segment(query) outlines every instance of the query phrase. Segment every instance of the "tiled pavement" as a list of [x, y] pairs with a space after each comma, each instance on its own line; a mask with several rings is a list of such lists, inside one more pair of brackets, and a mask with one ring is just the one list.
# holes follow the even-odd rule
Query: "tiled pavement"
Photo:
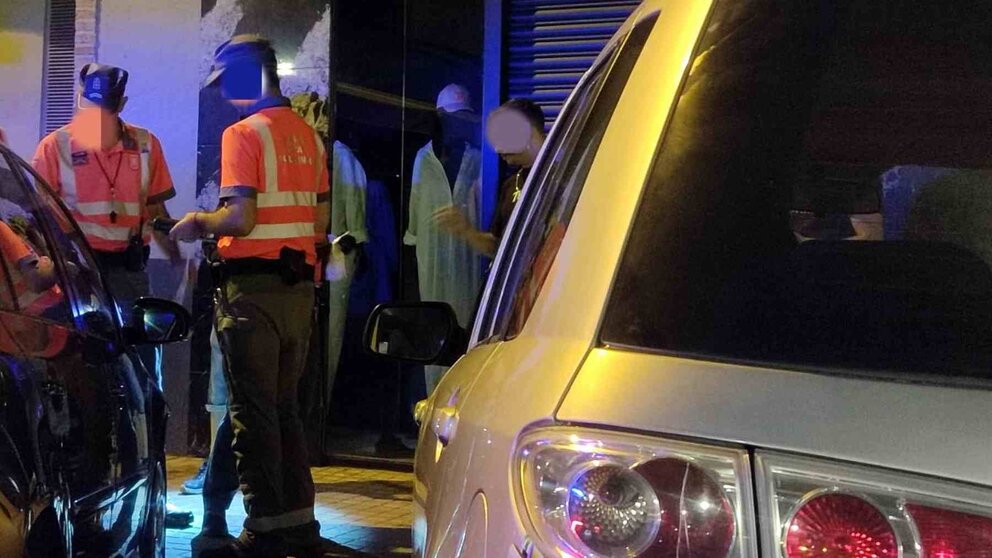
[[[312, 469], [317, 492], [316, 513], [321, 526], [322, 535], [351, 550], [341, 556], [405, 557], [411, 554], [410, 539], [412, 475], [408, 473], [347, 467], [322, 467]], [[179, 491], [182, 482], [197, 472], [201, 459], [171, 456], [168, 460], [169, 501], [182, 508], [194, 511], [196, 520], [192, 526], [183, 530], [166, 530], [167, 558], [187, 558], [191, 556], [190, 541], [198, 533], [202, 514], [201, 496], [180, 496]], [[233, 532], [245, 519], [243, 504], [239, 494], [228, 514], [228, 522]]]

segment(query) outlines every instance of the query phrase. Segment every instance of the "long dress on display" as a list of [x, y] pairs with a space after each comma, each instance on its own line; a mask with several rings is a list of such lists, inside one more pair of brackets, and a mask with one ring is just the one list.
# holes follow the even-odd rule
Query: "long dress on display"
[[[369, 235], [366, 226], [366, 207], [367, 177], [364, 169], [349, 147], [338, 141], [333, 143], [333, 164], [330, 232], [336, 237], [348, 231], [360, 245], [367, 243]], [[326, 389], [329, 399], [334, 385], [342, 347], [349, 297], [349, 291], [355, 269], [355, 254], [351, 253], [346, 258], [347, 273], [340, 279], [329, 281], [328, 354], [328, 372]]]
[[[432, 141], [418, 151], [413, 167], [408, 229], [404, 237], [404, 244], [416, 247], [419, 286], [421, 301], [446, 301], [454, 310], [460, 325], [467, 328], [473, 313], [481, 281], [481, 260], [466, 242], [442, 231], [435, 224], [433, 218], [435, 211], [444, 206], [453, 205], [467, 217], [472, 226], [478, 228], [481, 175], [481, 151], [467, 143], [454, 186], [450, 184], [444, 168], [434, 151]], [[429, 395], [447, 368], [438, 366], [426, 366], [424, 372]]]

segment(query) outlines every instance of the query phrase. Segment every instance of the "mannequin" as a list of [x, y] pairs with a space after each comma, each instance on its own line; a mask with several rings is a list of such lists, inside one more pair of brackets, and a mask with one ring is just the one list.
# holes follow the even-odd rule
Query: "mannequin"
[[[437, 102], [437, 113], [440, 126], [435, 138], [418, 151], [413, 168], [409, 214], [409, 227], [404, 237], [404, 244], [416, 247], [418, 274], [421, 301], [443, 301], [452, 306], [462, 327], [466, 327], [472, 315], [481, 281], [481, 261], [465, 240], [446, 234], [434, 221], [433, 214], [442, 207], [455, 206], [477, 227], [481, 179], [481, 152], [478, 146], [479, 130], [467, 90], [460, 85], [452, 84], [442, 89]], [[447, 368], [427, 365], [425, 375], [428, 395], [432, 392]]]
[[328, 361], [327, 392], [329, 401], [335, 380], [342, 347], [349, 297], [349, 291], [356, 267], [357, 260], [369, 238], [366, 226], [366, 207], [367, 177], [364, 169], [350, 148], [337, 140], [333, 145], [332, 180], [332, 197], [331, 234], [336, 237], [348, 232], [353, 236], [360, 248], [346, 256], [346, 272], [342, 278], [329, 281]]

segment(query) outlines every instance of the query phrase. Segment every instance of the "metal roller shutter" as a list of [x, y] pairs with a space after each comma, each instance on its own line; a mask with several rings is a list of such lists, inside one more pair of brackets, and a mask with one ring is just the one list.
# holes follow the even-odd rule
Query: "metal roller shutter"
[[75, 42], [76, 4], [75, 0], [50, 0], [48, 11], [44, 77], [44, 92], [43, 131], [47, 134], [68, 123], [71, 119], [74, 111], [76, 78], [75, 69]]
[[521, 97], [530, 99], [542, 106], [550, 123], [557, 117], [566, 98], [607, 42], [639, 4], [639, 0], [509, 0], [507, 39], [508, 43], [506, 69], [507, 90], [511, 98]]

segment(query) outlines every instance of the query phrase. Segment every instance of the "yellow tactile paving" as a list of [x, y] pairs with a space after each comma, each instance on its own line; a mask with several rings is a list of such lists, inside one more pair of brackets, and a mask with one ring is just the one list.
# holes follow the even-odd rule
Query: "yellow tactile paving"
[[[412, 475], [408, 473], [348, 467], [313, 468], [312, 472], [317, 490], [316, 515], [321, 524], [322, 535], [354, 551], [354, 556], [404, 557], [411, 555], [410, 536]], [[186, 496], [178, 494], [181, 483], [197, 472], [200, 462], [198, 458], [173, 457], [168, 459], [169, 498], [172, 503], [195, 512], [196, 522], [188, 529], [167, 531], [167, 558], [187, 558], [191, 557], [190, 540], [198, 533], [202, 514], [202, 502], [200, 496]], [[232, 531], [237, 531], [244, 519], [244, 509], [239, 495], [228, 513], [228, 522]]]

